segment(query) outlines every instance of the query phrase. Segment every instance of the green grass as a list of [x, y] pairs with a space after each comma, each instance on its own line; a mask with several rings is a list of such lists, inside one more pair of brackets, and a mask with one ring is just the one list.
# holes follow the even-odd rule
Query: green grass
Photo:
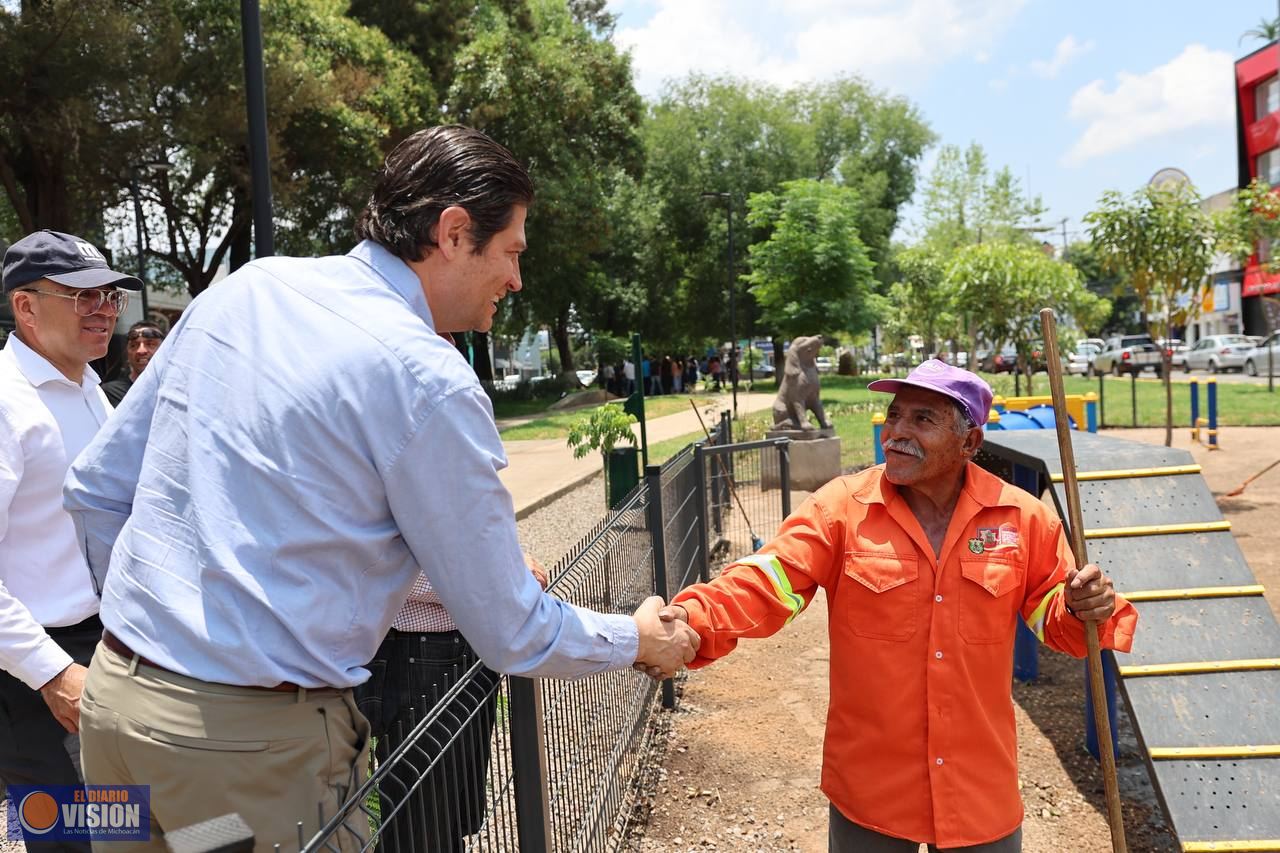
[[[570, 410], [550, 412], [543, 416], [527, 423], [501, 430], [502, 440], [567, 439], [570, 425], [593, 408], [587, 406]], [[689, 400], [701, 401], [706, 398], [701, 394], [692, 396], [681, 394], [645, 398], [645, 413], [648, 420], [689, 410]]]

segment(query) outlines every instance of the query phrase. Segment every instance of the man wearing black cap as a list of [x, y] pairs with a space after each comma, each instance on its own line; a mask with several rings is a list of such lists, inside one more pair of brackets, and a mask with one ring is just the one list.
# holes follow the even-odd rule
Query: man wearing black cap
[[129, 329], [126, 336], [126, 350], [127, 372], [117, 378], [102, 385], [102, 390], [113, 407], [118, 407], [129, 390], [136, 381], [164, 339], [164, 332], [154, 323], [144, 320], [133, 324]]
[[[119, 288], [140, 289], [140, 280], [110, 269], [98, 249], [80, 237], [43, 230], [14, 243], [3, 256], [3, 287], [17, 325], [0, 354], [0, 778], [6, 784], [78, 784], [79, 703], [87, 666], [102, 629], [97, 615], [99, 600], [91, 574], [77, 544], [73, 522], [62, 507], [62, 483], [70, 463], [88, 443], [111, 411], [87, 362], [103, 356], [128, 294]], [[89, 850], [88, 843], [28, 843], [28, 850]]]

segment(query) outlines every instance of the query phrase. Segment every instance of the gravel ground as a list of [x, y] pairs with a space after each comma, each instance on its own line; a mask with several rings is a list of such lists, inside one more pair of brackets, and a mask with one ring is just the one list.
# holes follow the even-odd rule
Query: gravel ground
[[517, 523], [520, 542], [525, 551], [540, 561], [549, 569], [568, 552], [569, 548], [588, 533], [603, 519], [605, 512], [605, 494], [602, 475], [598, 475], [576, 489], [533, 513]]

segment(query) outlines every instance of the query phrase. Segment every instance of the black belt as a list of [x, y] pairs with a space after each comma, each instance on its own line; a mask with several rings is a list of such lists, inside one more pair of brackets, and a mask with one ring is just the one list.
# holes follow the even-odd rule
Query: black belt
[[82, 633], [98, 632], [104, 630], [98, 614], [94, 614], [79, 623], [69, 626], [43, 627], [46, 634], [51, 637], [65, 636]]

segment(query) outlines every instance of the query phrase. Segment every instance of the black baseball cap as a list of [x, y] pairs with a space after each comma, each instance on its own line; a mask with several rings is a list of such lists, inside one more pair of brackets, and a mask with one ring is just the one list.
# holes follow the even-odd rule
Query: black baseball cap
[[3, 292], [8, 293], [20, 287], [45, 278], [65, 286], [82, 289], [103, 287], [110, 285], [132, 290], [142, 290], [142, 282], [134, 276], [111, 270], [101, 252], [90, 242], [70, 234], [49, 230], [42, 230], [28, 235], [10, 246], [4, 254], [3, 267]]

